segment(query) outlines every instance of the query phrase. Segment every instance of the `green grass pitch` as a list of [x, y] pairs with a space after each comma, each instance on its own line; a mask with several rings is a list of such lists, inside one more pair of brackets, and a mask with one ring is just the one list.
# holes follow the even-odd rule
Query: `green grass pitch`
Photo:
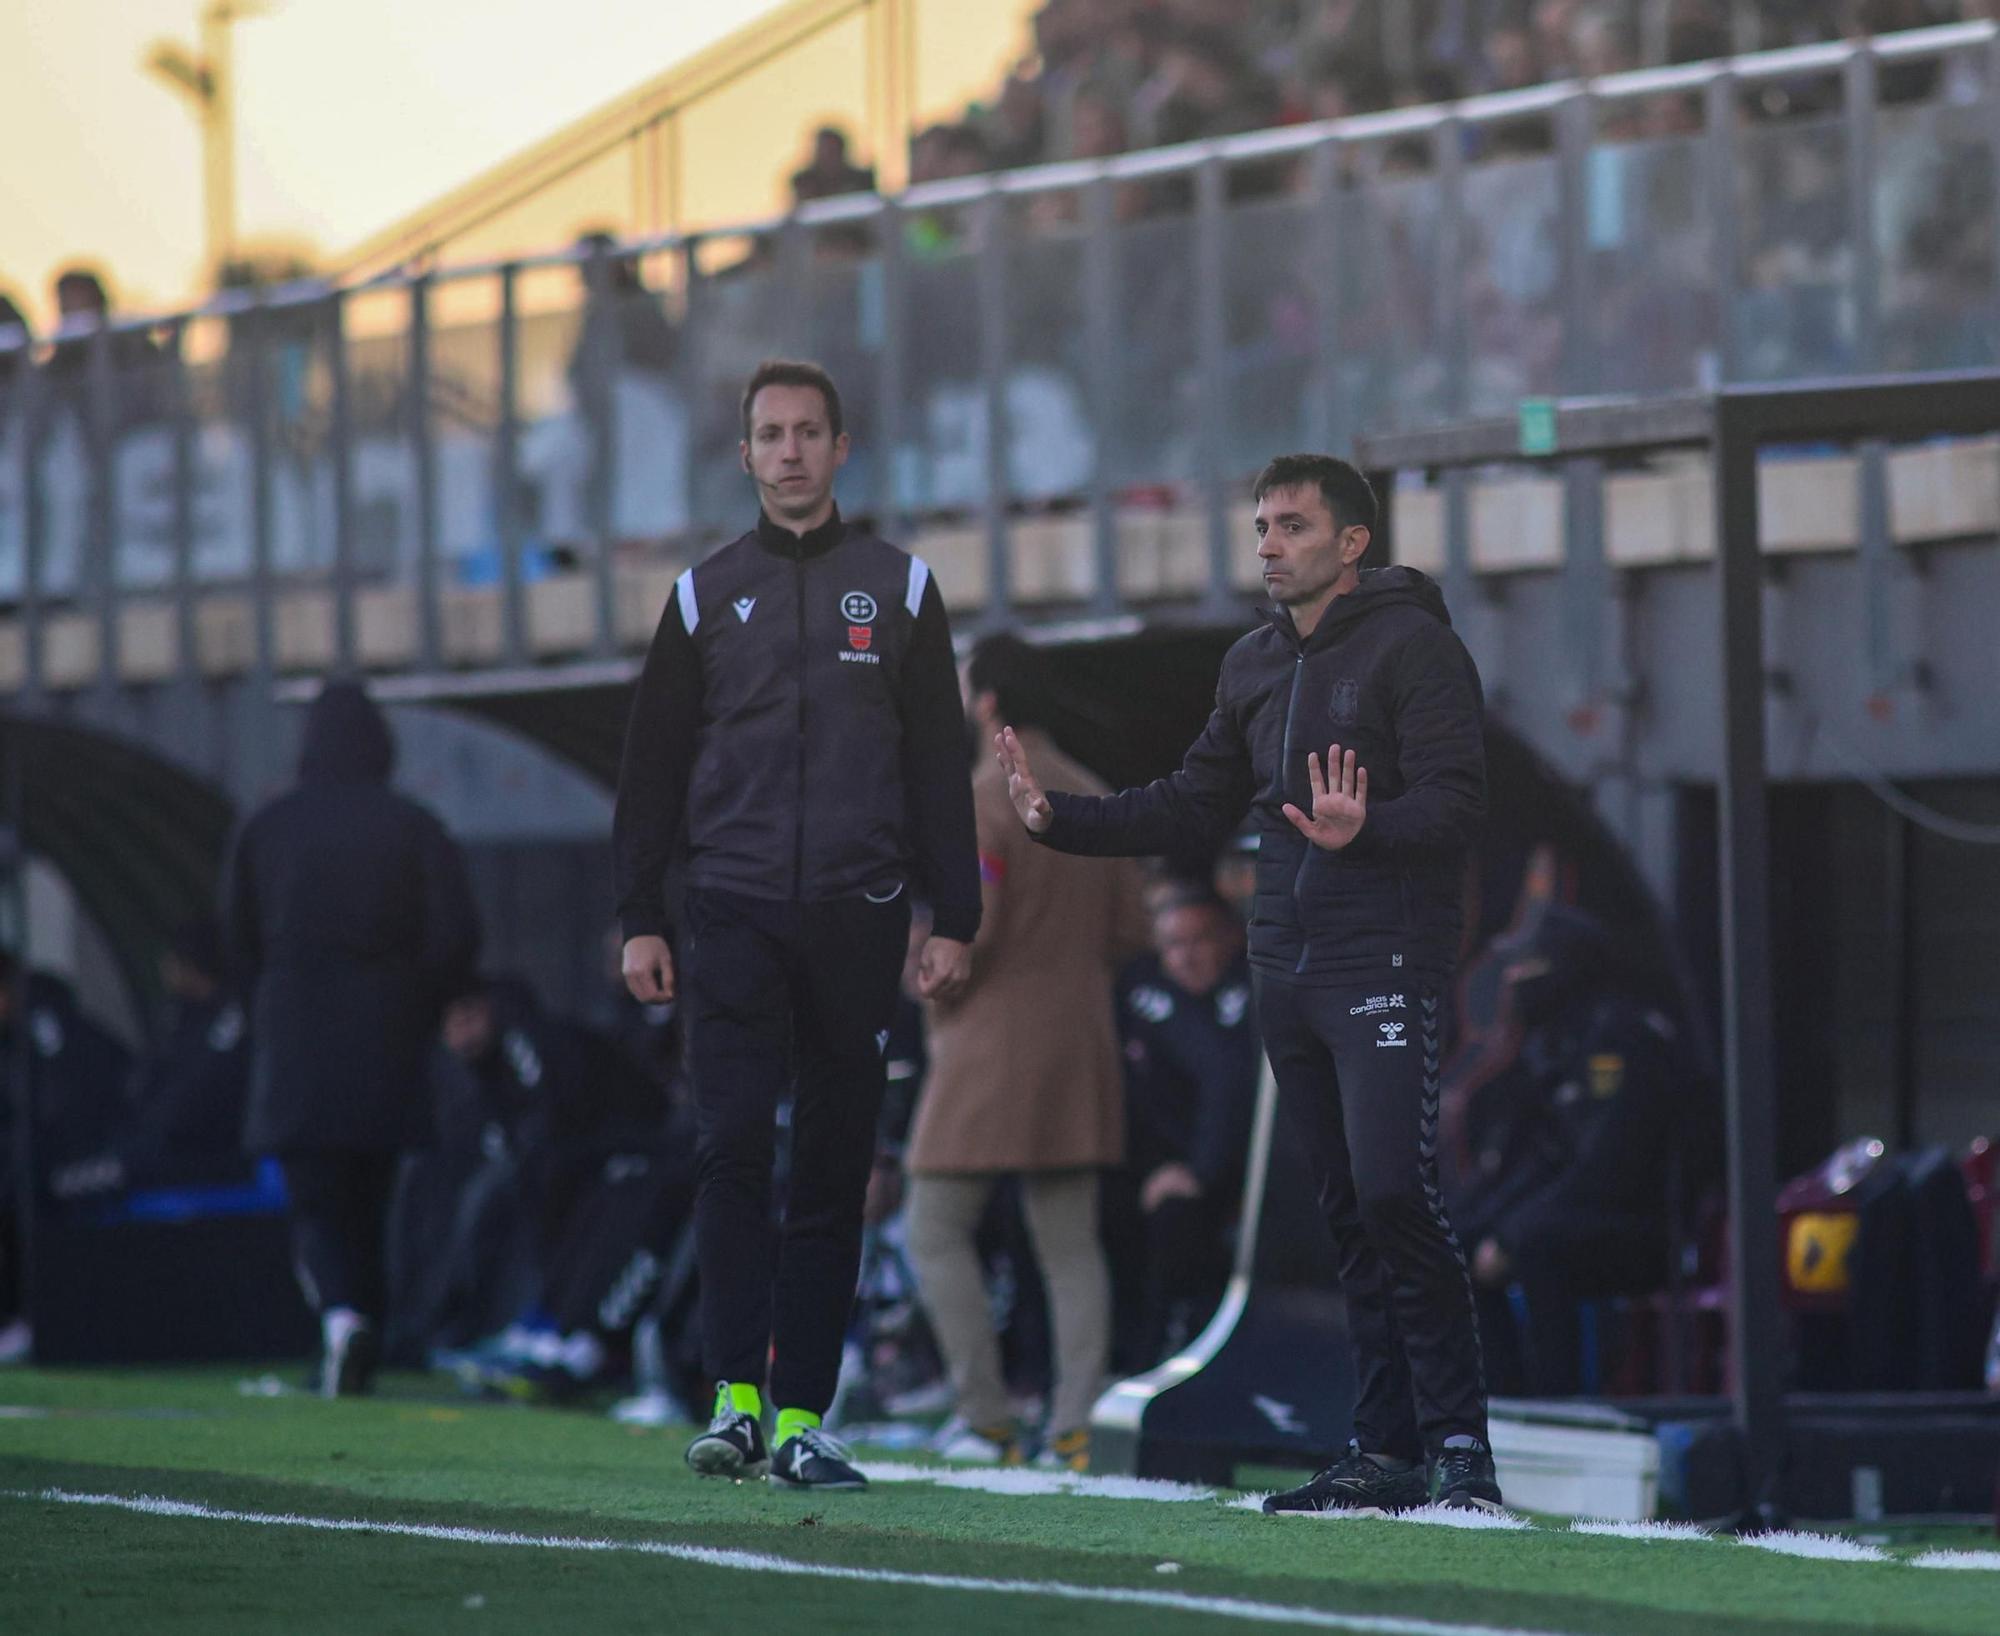
[[204, 1632], [694, 1632], [781, 1628], [827, 1631], [1173, 1631], [1276, 1626], [1466, 1636], [1473, 1632], [1654, 1633], [2000, 1632], [2000, 1571], [1920, 1569], [1913, 1559], [1939, 1547], [1993, 1553], [2000, 1542], [1971, 1529], [1893, 1541], [1886, 1561], [1808, 1560], [1724, 1540], [1644, 1541], [1578, 1535], [1551, 1518], [1529, 1532], [1467, 1531], [1410, 1523], [1268, 1519], [1215, 1498], [1188, 1502], [985, 1493], [915, 1481], [877, 1483], [867, 1494], [814, 1496], [694, 1479], [680, 1459], [689, 1432], [628, 1429], [597, 1416], [459, 1402], [419, 1378], [391, 1377], [373, 1400], [244, 1396], [237, 1371], [0, 1373], [0, 1632]]

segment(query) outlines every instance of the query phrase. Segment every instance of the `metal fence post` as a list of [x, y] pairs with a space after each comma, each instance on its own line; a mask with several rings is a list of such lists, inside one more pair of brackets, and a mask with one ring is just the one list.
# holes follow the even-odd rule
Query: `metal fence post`
[[1735, 381], [1741, 373], [1741, 352], [1734, 306], [1740, 252], [1737, 213], [1736, 133], [1738, 121], [1737, 83], [1734, 75], [1724, 70], [1708, 82], [1704, 95], [1704, 200], [1710, 220], [1710, 257], [1716, 317], [1717, 372], [1719, 382]]
[[1854, 45], [1842, 71], [1843, 120], [1847, 136], [1847, 230], [1851, 241], [1854, 309], [1853, 370], [1869, 373], [1879, 364], [1882, 260], [1874, 229], [1874, 199], [1876, 188], [1878, 83], [1877, 64], [1873, 49], [1865, 42]]
[[1205, 511], [1208, 551], [1208, 575], [1203, 601], [1205, 612], [1219, 616], [1227, 613], [1232, 601], [1227, 479], [1223, 441], [1228, 384], [1224, 243], [1228, 172], [1220, 155], [1210, 154], [1197, 170], [1196, 251], [1196, 285], [1199, 389], [1197, 411], [1199, 475]]
[[495, 454], [496, 515], [503, 595], [503, 644], [505, 660], [511, 665], [523, 664], [526, 650], [526, 614], [522, 570], [522, 533], [519, 512], [517, 270], [511, 263], [500, 270], [501, 300], [499, 347], [499, 399]]
[[1339, 390], [1340, 328], [1347, 295], [1346, 260], [1335, 216], [1340, 190], [1340, 169], [1345, 156], [1345, 146], [1337, 136], [1316, 144], [1308, 158], [1311, 263], [1318, 273], [1313, 289], [1315, 318], [1314, 353], [1306, 403], [1305, 428], [1308, 448], [1338, 452], [1348, 449], [1351, 432], [1342, 409]]
[[1579, 395], [1591, 391], [1598, 381], [1592, 325], [1595, 318], [1589, 244], [1589, 170], [1596, 117], [1594, 96], [1586, 89], [1561, 103], [1555, 118], [1558, 153], [1558, 216], [1560, 239], [1559, 286], [1562, 315], [1561, 388], [1568, 395]]
[[107, 320], [101, 319], [87, 340], [84, 430], [90, 499], [87, 514], [87, 546], [99, 634], [97, 693], [107, 711], [115, 704], [120, 661], [117, 548], [115, 518], [115, 463], [117, 432], [115, 382], [112, 366], [112, 337]]
[[1444, 373], [1444, 409], [1451, 418], [1463, 417], [1468, 411], [1470, 400], [1470, 344], [1466, 310], [1464, 270], [1466, 231], [1464, 128], [1460, 119], [1453, 114], [1433, 129], [1433, 162], [1438, 185], [1437, 287], [1433, 294]]
[[32, 707], [41, 703], [44, 675], [44, 641], [42, 579], [46, 523], [40, 479], [41, 418], [46, 394], [38, 371], [33, 366], [32, 354], [25, 346], [18, 355], [14, 390], [20, 429], [20, 488], [23, 514], [21, 604], [24, 668], [23, 702]]
[[1083, 187], [1083, 260], [1086, 389], [1095, 429], [1089, 490], [1093, 562], [1092, 612], [1104, 617], [1116, 613], [1119, 603], [1117, 522], [1109, 434], [1116, 412], [1116, 240], [1114, 183], [1101, 174]]
[[272, 458], [270, 370], [271, 312], [260, 291], [248, 316], [248, 378], [245, 394], [245, 411], [249, 421], [251, 452], [251, 550], [250, 577], [253, 630], [253, 672], [260, 696], [267, 696], [275, 667], [275, 616], [272, 571]]
[[882, 330], [878, 361], [877, 390], [879, 399], [877, 468], [881, 474], [875, 505], [885, 533], [892, 539], [904, 539], [908, 519], [903, 508], [902, 453], [906, 434], [903, 395], [906, 369], [905, 322], [906, 284], [901, 206], [892, 198], [884, 197], [878, 223], [878, 249], [881, 281], [880, 304]]
[[352, 674], [356, 668], [356, 574], [351, 454], [352, 428], [351, 389], [345, 347], [343, 297], [336, 293], [326, 303], [323, 323], [331, 389], [330, 455], [333, 479], [334, 527], [335, 669], [340, 675]]
[[592, 452], [586, 500], [592, 550], [594, 625], [593, 651], [602, 657], [614, 651], [616, 604], [614, 561], [617, 466], [616, 378], [623, 351], [623, 303], [651, 298], [639, 279], [630, 290], [614, 282], [612, 265], [603, 240], [596, 240], [584, 265], [585, 308], [583, 317], [582, 410], [589, 433]]
[[1008, 501], [1009, 497], [1010, 431], [1007, 398], [1009, 343], [1007, 316], [1008, 211], [1005, 197], [991, 190], [979, 200], [975, 210], [975, 241], [980, 249], [975, 268], [981, 367], [986, 409], [985, 476], [982, 510], [988, 562], [988, 591], [983, 623], [989, 626], [1004, 624], [1012, 613], [1012, 580]]
[[1752, 1510], [1782, 1508], [1783, 1416], [1778, 1268], [1771, 1213], [1776, 1190], [1775, 1063], [1772, 1016], [1763, 608], [1756, 435], [1742, 406], [1725, 394], [1716, 403], [1714, 450], [1714, 521], [1722, 642], [1723, 737], [1718, 781], [1724, 1074], [1732, 1140], [1728, 1157], [1729, 1232], [1733, 1295], [1730, 1342], [1736, 1381], [1736, 1414]]
[[166, 359], [170, 374], [169, 403], [171, 414], [173, 445], [173, 481], [171, 562], [177, 650], [176, 674], [184, 685], [193, 684], [198, 676], [196, 599], [194, 594], [195, 502], [197, 475], [192, 398], [185, 354], [188, 322], [184, 317], [173, 326]]
[[410, 446], [416, 515], [415, 589], [417, 598], [420, 665], [427, 671], [436, 671], [442, 663], [442, 626], [440, 605], [439, 522], [437, 514], [437, 459], [431, 424], [431, 338], [429, 314], [431, 279], [428, 273], [415, 276], [409, 287], [409, 323], [404, 431]]

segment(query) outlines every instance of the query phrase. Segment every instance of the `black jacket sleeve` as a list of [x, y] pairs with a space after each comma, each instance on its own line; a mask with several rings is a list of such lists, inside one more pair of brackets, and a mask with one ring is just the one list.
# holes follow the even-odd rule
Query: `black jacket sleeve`
[[666, 935], [669, 929], [663, 891], [665, 872], [683, 818], [700, 728], [701, 676], [699, 655], [681, 617], [677, 599], [668, 598], [629, 711], [614, 812], [613, 847], [618, 915], [625, 940], [644, 935]]
[[946, 612], [934, 578], [926, 584], [902, 676], [903, 772], [909, 843], [921, 892], [933, 907], [933, 935], [969, 943], [980, 928], [981, 901], [966, 725]]
[[1446, 626], [1431, 623], [1411, 635], [1395, 656], [1392, 675], [1394, 720], [1403, 793], [1390, 800], [1369, 803], [1364, 826], [1347, 850], [1352, 857], [1412, 862], [1459, 855], [1475, 840], [1486, 815], [1486, 795], [1482, 696], [1475, 667], [1457, 636]]
[[1055, 822], [1035, 839], [1060, 851], [1088, 855], [1193, 854], [1218, 847], [1243, 819], [1256, 792], [1250, 756], [1235, 718], [1223, 702], [1219, 688], [1216, 708], [1177, 772], [1149, 784], [1101, 797], [1049, 791]]

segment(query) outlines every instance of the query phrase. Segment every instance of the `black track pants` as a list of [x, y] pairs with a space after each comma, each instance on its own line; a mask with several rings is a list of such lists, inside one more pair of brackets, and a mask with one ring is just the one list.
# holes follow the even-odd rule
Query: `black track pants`
[[309, 1303], [317, 1313], [344, 1306], [380, 1325], [385, 1317], [387, 1301], [386, 1239], [388, 1219], [399, 1159], [397, 1152], [386, 1151], [323, 1151], [282, 1155], [281, 1164], [288, 1195], [296, 1268]]
[[[885, 1082], [883, 1048], [896, 1004], [910, 921], [905, 897], [881, 905], [862, 897], [807, 904], [781, 903], [693, 889], [687, 895], [681, 971], [688, 1062], [697, 1115], [696, 1235], [704, 1371], [711, 1380], [762, 1383], [769, 1350], [771, 1399], [776, 1406], [822, 1412], [831, 1404], [859, 1270], [863, 1207]], [[792, 1162], [783, 1226], [774, 1247], [772, 1196], [777, 1106], [787, 1085], [795, 1085]]]
[[1436, 1158], [1441, 1017], [1435, 987], [1306, 988], [1259, 974], [1259, 1019], [1287, 1123], [1303, 1145], [1334, 1244], [1355, 1355], [1358, 1391], [1354, 1433], [1366, 1451], [1410, 1458], [1434, 1452], [1452, 1435], [1488, 1436], [1482, 1362], [1470, 1279], [1437, 1188]]

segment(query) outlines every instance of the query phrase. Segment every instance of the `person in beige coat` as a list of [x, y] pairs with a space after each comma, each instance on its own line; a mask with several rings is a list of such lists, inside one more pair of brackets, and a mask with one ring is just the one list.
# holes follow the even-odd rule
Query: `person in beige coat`
[[[973, 1239], [996, 1183], [1008, 1175], [1019, 1177], [1027, 1225], [1052, 1308], [1054, 1377], [1043, 1463], [1087, 1468], [1089, 1414], [1109, 1360], [1109, 1285], [1098, 1233], [1099, 1173], [1124, 1159], [1123, 1086], [1113, 995], [1116, 972], [1149, 942], [1139, 873], [1129, 861], [1073, 858], [1033, 844], [1010, 803], [1005, 778], [991, 757], [981, 756], [972, 781], [984, 909], [966, 986], [929, 1009], [930, 1068], [909, 1147], [908, 1238], [923, 1301], [950, 1371], [964, 1432], [942, 1446], [951, 1457], [1013, 1462], [1022, 1456]], [[964, 673], [969, 713], [982, 746], [1003, 722], [1036, 724], [1025, 735], [1067, 788], [1100, 792], [1106, 786], [1060, 752], [1040, 726], [1050, 715], [1041, 655], [1016, 637], [996, 635], [976, 647]]]

